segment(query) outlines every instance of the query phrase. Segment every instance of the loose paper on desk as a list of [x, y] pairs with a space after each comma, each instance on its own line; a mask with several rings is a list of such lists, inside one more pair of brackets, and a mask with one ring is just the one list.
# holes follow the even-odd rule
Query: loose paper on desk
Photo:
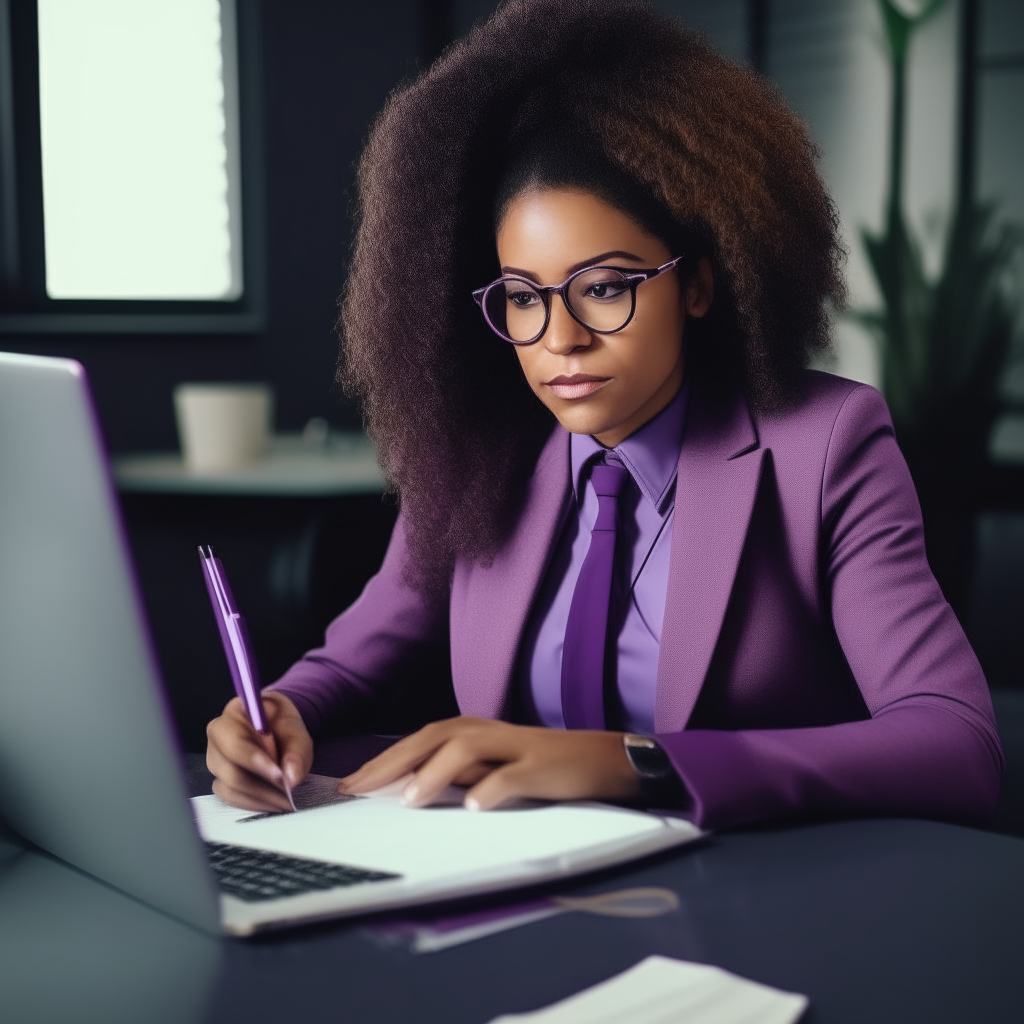
[[809, 1001], [803, 995], [786, 992], [753, 982], [715, 967], [653, 955], [623, 973], [543, 1009], [527, 1013], [504, 1015], [494, 1019], [490, 1024], [622, 1024], [671, 1024], [683, 1020], [692, 1024], [794, 1024], [806, 1010]]

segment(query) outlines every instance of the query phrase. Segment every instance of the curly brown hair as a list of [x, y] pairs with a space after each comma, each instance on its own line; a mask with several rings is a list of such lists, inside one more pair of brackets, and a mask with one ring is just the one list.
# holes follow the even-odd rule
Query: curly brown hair
[[407, 520], [415, 581], [426, 587], [444, 584], [456, 554], [485, 559], [498, 548], [518, 513], [527, 480], [554, 420], [525, 383], [512, 348], [491, 335], [469, 293], [498, 275], [494, 236], [497, 196], [526, 137], [554, 129], [591, 139], [609, 164], [653, 198], [685, 235], [700, 242], [712, 261], [717, 286], [713, 315], [686, 336], [688, 365], [712, 382], [741, 385], [753, 407], [768, 411], [790, 400], [811, 350], [828, 346], [827, 299], [842, 304], [844, 292], [836, 213], [815, 169], [815, 151], [803, 126], [766, 80], [715, 53], [702, 38], [636, 0], [510, 0], [442, 55], [418, 80], [393, 92], [372, 128], [358, 171], [358, 230], [339, 322], [342, 344], [337, 378], [347, 393], [362, 400], [366, 425]]

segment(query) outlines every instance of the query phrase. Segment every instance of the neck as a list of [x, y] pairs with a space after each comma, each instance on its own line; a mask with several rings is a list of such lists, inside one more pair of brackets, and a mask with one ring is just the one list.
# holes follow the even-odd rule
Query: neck
[[605, 448], [614, 448], [661, 413], [673, 400], [679, 392], [683, 382], [685, 366], [681, 356], [675, 367], [660, 387], [638, 410], [616, 427], [592, 436]]

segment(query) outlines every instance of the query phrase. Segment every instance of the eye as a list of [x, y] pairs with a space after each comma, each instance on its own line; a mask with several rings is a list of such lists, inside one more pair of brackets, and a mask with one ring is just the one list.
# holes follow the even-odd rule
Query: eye
[[596, 281], [588, 284], [583, 293], [584, 297], [599, 300], [611, 300], [619, 298], [630, 287], [624, 279], [615, 278]]
[[506, 291], [506, 298], [508, 303], [514, 306], [518, 309], [525, 309], [537, 304], [541, 301], [539, 295], [535, 292], [529, 289], [522, 288], [513, 290], [509, 287]]

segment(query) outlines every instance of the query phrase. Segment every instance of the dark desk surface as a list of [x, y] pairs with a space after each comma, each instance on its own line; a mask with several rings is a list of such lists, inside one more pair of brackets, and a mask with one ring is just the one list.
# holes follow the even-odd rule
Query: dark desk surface
[[319, 1021], [484, 1023], [499, 1013], [540, 1007], [610, 976], [653, 952], [720, 965], [747, 977], [810, 995], [808, 1022], [1015, 1022], [1024, 1018], [1024, 840], [924, 821], [866, 820], [723, 835], [581, 886], [597, 891], [624, 885], [667, 885], [682, 897], [679, 911], [657, 919], [629, 920], [566, 914], [443, 952], [420, 955], [378, 945], [357, 922], [340, 922], [245, 942], [205, 937], [54, 861], [25, 852], [0, 865], [0, 1019], [13, 1024], [33, 1022], [246, 1022]]

